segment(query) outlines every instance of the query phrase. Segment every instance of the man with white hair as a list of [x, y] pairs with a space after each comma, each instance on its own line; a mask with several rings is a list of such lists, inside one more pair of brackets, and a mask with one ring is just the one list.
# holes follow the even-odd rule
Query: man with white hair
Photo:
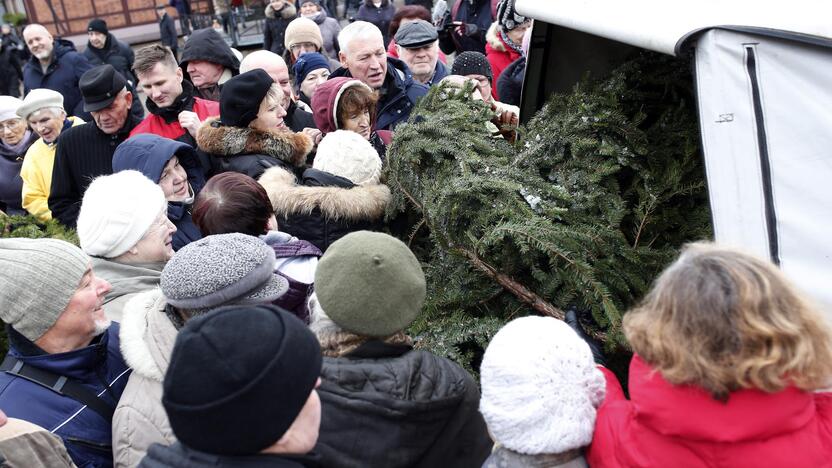
[[26, 95], [31, 89], [46, 88], [59, 92], [64, 98], [64, 107], [69, 115], [79, 116], [87, 121], [91, 115], [83, 110], [83, 104], [79, 86], [80, 77], [92, 67], [88, 60], [82, 55], [75, 51], [74, 45], [70, 41], [55, 40], [46, 28], [39, 24], [31, 24], [24, 29], [23, 38], [32, 55], [31, 59], [25, 64], [23, 70], [24, 91]]
[[90, 260], [78, 247], [57, 239], [15, 239], [0, 239], [0, 268], [4, 273], [3, 286], [0, 290], [0, 318], [7, 325], [9, 350], [0, 367], [0, 405], [9, 417], [21, 419], [45, 428], [62, 439], [75, 465], [104, 467], [113, 465], [111, 421], [114, 409], [126, 385], [130, 371], [123, 359], [119, 347], [119, 326], [106, 318], [102, 305], [111, 284], [96, 276], [91, 267]]
[[40, 138], [34, 142], [27, 152], [22, 165], [20, 174], [23, 181], [22, 190], [22, 207], [43, 222], [53, 218], [48, 206], [48, 198], [51, 190], [52, 174], [58, 137], [64, 130], [85, 123], [78, 117], [72, 116], [68, 117], [63, 107], [64, 97], [56, 91], [41, 88], [30, 91], [17, 111], [17, 115], [26, 121], [30, 127]]
[[240, 64], [240, 73], [244, 73], [254, 69], [263, 69], [283, 90], [288, 100], [288, 105], [285, 110], [287, 115], [284, 117], [284, 121], [293, 132], [299, 132], [307, 128], [316, 128], [311, 112], [300, 108], [294, 94], [288, 68], [284, 59], [278, 55], [268, 50], [261, 50], [253, 52], [245, 57]]
[[422, 84], [414, 81], [409, 70], [403, 61], [387, 56], [381, 31], [373, 24], [362, 21], [356, 21], [343, 29], [337, 38], [341, 48], [339, 55], [342, 67], [334, 72], [331, 77], [350, 77], [360, 80], [378, 92], [380, 96], [377, 105], [376, 130], [393, 130], [398, 124], [407, 120], [418, 99], [427, 93], [428, 88]]

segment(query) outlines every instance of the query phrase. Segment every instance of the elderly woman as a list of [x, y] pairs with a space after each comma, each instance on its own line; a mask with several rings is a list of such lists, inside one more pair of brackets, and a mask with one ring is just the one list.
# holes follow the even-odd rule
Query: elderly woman
[[114, 154], [112, 163], [114, 172], [125, 170], [137, 170], [162, 188], [167, 204], [167, 216], [177, 229], [172, 245], [174, 250], [178, 250], [189, 243], [202, 237], [202, 235], [194, 224], [191, 217], [192, 205], [196, 196], [205, 184], [205, 179], [202, 168], [195, 151], [190, 145], [151, 134], [141, 134], [133, 137], [119, 145]]
[[308, 311], [306, 307], [306, 300], [312, 290], [317, 261], [322, 252], [311, 243], [279, 231], [277, 222], [265, 189], [252, 178], [236, 172], [226, 172], [213, 177], [208, 182], [195, 202], [193, 217], [196, 224], [205, 236], [217, 234], [240, 233], [259, 237], [273, 249], [277, 261], [275, 271], [289, 281], [289, 291], [274, 303], [293, 313], [308, 323]]
[[599, 410], [588, 461], [591, 467], [655, 466], [828, 466], [832, 435], [832, 394], [828, 391], [832, 376], [832, 333], [820, 311], [797, 291], [773, 264], [725, 247], [708, 244], [688, 245], [677, 260], [662, 273], [641, 305], [624, 316], [623, 330], [635, 354], [629, 367], [629, 401], [612, 373], [607, 372], [607, 396]]
[[40, 138], [30, 146], [22, 165], [20, 174], [23, 182], [22, 191], [22, 206], [26, 211], [44, 221], [51, 219], [52, 215], [48, 205], [56, 149], [58, 137], [64, 130], [85, 123], [81, 118], [74, 116], [67, 117], [63, 104], [63, 95], [53, 90], [41, 88], [30, 91], [17, 111], [17, 115], [28, 122], [29, 126]]
[[283, 119], [286, 115], [284, 108], [286, 97], [281, 89], [263, 69], [254, 69], [231, 79], [222, 87], [220, 105], [220, 119], [207, 119], [198, 132], [197, 143], [200, 150], [210, 155], [217, 173], [231, 171], [243, 173], [256, 179], [268, 168], [279, 166], [299, 172], [306, 162], [306, 155], [312, 150], [312, 139], [303, 133], [293, 133], [287, 127]]
[[121, 322], [123, 308], [129, 299], [139, 292], [157, 287], [163, 266], [173, 256], [172, 237], [177, 228], [167, 219], [167, 204], [162, 189], [138, 171], [123, 171], [116, 174], [98, 177], [90, 185], [84, 194], [77, 224], [77, 231], [81, 247], [92, 259], [92, 264], [96, 274], [109, 282], [112, 288], [105, 298], [104, 311], [111, 320]]
[[337, 41], [337, 33], [332, 37], [331, 50], [326, 49], [327, 43], [322, 35], [322, 32], [314, 21], [308, 18], [301, 17], [292, 21], [286, 29], [284, 39], [285, 51], [283, 56], [291, 73], [294, 73], [293, 66], [300, 56], [306, 53], [317, 52], [325, 56], [329, 61], [331, 70], [334, 70], [341, 66], [339, 61], [337, 52], [335, 52], [335, 41]]
[[22, 206], [21, 192], [23, 183], [20, 174], [25, 155], [27, 151], [37, 138], [37, 135], [28, 128], [25, 120], [20, 118], [15, 112], [23, 103], [20, 99], [9, 96], [0, 96], [0, 143], [0, 210], [10, 215], [25, 215], [26, 213]]
[[315, 52], [304, 54], [298, 58], [293, 67], [294, 74], [297, 85], [297, 94], [300, 100], [311, 106], [311, 99], [317, 86], [327, 81], [331, 72], [329, 61], [320, 53]]
[[[332, 59], [337, 60], [338, 58], [337, 36], [341, 29], [340, 25], [337, 19], [329, 16], [319, 0], [300, 0], [299, 5], [300, 9], [299, 16], [313, 21], [319, 28], [323, 43], [321, 52]], [[329, 12], [334, 16], [336, 11]]]

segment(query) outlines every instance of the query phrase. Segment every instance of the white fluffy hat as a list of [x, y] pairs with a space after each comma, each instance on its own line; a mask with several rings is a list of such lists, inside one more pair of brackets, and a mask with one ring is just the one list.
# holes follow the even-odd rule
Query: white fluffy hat
[[126, 170], [110, 175], [97, 177], [89, 186], [84, 195], [77, 222], [77, 232], [82, 250], [89, 255], [110, 258], [116, 257], [126, 252], [140, 240], [167, 206], [166, 200], [162, 189], [142, 173], [134, 170]]
[[359, 134], [351, 131], [337, 130], [326, 135], [319, 144], [313, 164], [313, 168], [333, 174], [348, 179], [357, 185], [369, 185], [378, 183], [381, 175], [382, 163], [378, 154], [371, 144]]
[[589, 445], [592, 439], [597, 408], [603, 400], [605, 393], [605, 379], [594, 363], [589, 346], [565, 323], [554, 318], [530, 316], [512, 320], [496, 334], [486, 349], [481, 366], [481, 392], [480, 410], [495, 440], [509, 449], [524, 454], [545, 454], [560, 453]]
[[58, 108], [63, 109], [64, 96], [54, 90], [43, 88], [39, 88], [31, 91], [26, 96], [22, 102], [22, 105], [18, 108], [16, 112], [19, 117], [26, 119], [34, 112], [46, 108]]

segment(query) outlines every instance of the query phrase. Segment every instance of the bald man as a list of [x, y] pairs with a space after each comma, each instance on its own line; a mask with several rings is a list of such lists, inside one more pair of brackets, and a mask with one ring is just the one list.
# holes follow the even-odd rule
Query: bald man
[[93, 67], [84, 56], [76, 52], [74, 46], [69, 41], [56, 41], [46, 28], [39, 24], [31, 24], [24, 29], [23, 38], [33, 57], [23, 67], [24, 94], [28, 94], [31, 89], [46, 88], [59, 92], [64, 98], [64, 107], [67, 114], [77, 116], [87, 121], [91, 120], [91, 115], [83, 110], [83, 103], [78, 82], [82, 74]]
[[262, 69], [267, 72], [270, 76], [283, 90], [288, 99], [288, 106], [286, 109], [287, 114], [284, 118], [285, 123], [296, 133], [308, 128], [316, 128], [311, 112], [309, 112], [298, 107], [298, 102], [293, 91], [288, 68], [283, 58], [273, 52], [265, 50], [260, 50], [250, 54], [243, 59], [240, 65], [240, 74], [255, 69]]

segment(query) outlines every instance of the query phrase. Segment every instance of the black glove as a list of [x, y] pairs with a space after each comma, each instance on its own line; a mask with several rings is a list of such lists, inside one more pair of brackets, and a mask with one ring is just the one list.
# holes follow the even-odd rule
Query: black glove
[[574, 306], [570, 306], [567, 310], [564, 319], [565, 322], [575, 331], [578, 336], [588, 344], [593, 356], [595, 363], [599, 365], [605, 366], [605, 359], [602, 351], [603, 347], [601, 343], [588, 335], [584, 330], [578, 318], [579, 313]]

